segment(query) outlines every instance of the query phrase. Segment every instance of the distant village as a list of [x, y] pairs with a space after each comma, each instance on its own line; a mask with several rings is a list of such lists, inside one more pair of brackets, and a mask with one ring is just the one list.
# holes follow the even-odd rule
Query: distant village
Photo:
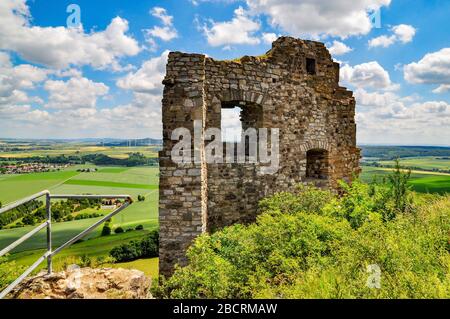
[[68, 168], [71, 164], [57, 164], [35, 163], [23, 163], [19, 164], [11, 164], [0, 167], [0, 174], [25, 174], [32, 173], [47, 172], [58, 171], [62, 169]]

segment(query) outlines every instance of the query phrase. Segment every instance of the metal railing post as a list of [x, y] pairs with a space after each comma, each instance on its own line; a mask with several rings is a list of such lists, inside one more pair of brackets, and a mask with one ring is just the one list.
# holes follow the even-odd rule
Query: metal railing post
[[[2, 208], [0, 208], [0, 215], [45, 195], [46, 197], [46, 206], [47, 220], [43, 223], [24, 235], [4, 249], [0, 250], [0, 257], [6, 254], [47, 227], [47, 251], [32, 265], [21, 275], [16, 280], [10, 284], [2, 291], [0, 291], [0, 299], [2, 299], [8, 295], [13, 289], [36, 269], [47, 259], [47, 271], [49, 275], [52, 274], [52, 257], [65, 248], [70, 246], [78, 240], [90, 233], [100, 225], [120, 212], [132, 204], [133, 200], [129, 195], [52, 195], [46, 190], [13, 203]], [[93, 224], [77, 235], [54, 250], [52, 248], [52, 224], [51, 201], [52, 198], [57, 199], [105, 199], [125, 199], [125, 202], [120, 206]]]
[[47, 253], [48, 251], [47, 260], [47, 267], [48, 275], [52, 275], [52, 236], [51, 225], [52, 221], [51, 210], [51, 199], [50, 194], [46, 194], [46, 201], [47, 221], [48, 225], [47, 226]]

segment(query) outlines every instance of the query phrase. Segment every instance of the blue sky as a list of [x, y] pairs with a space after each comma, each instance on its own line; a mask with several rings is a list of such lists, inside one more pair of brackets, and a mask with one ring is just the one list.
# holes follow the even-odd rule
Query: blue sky
[[[121, 137], [126, 138], [161, 137], [161, 84], [168, 50], [203, 53], [218, 59], [228, 59], [245, 55], [259, 55], [270, 49], [272, 40], [282, 35], [318, 40], [327, 44], [335, 60], [341, 63], [341, 84], [353, 90], [357, 101], [358, 143], [449, 145], [450, 101], [450, 1], [362, 0], [336, 0], [332, 2], [323, 0], [234, 0], [86, 1], [2, 0], [0, 4], [0, 137], [37, 138]], [[66, 9], [69, 4], [77, 4], [81, 11], [81, 28], [69, 28], [66, 23], [68, 16]], [[370, 23], [369, 14], [379, 9], [381, 20], [380, 29]]]

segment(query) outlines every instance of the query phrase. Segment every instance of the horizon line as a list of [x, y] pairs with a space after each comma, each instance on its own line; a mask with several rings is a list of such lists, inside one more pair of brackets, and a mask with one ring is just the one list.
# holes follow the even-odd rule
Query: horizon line
[[[162, 138], [147, 137], [139, 138], [117, 138], [109, 137], [99, 138], [95, 137], [75, 138], [18, 138], [4, 137], [0, 137], [0, 141], [3, 140], [19, 140], [40, 141], [45, 140], [60, 141], [64, 141], [69, 140], [73, 141], [80, 140], [116, 140], [120, 141], [135, 140], [140, 140], [149, 139], [158, 140], [162, 141]], [[360, 143], [357, 143], [357, 146], [386, 146], [409, 147], [414, 147], [412, 146], [421, 147], [445, 147], [450, 148], [450, 144], [406, 144], [398, 143], [400, 144], [390, 143], [369, 143], [364, 142]]]

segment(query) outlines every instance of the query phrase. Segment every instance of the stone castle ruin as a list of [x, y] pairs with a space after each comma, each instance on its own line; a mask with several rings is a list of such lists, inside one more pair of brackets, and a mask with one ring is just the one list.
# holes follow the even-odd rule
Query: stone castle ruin
[[[186, 261], [185, 253], [192, 240], [203, 232], [210, 232], [235, 223], [247, 223], [255, 220], [259, 200], [276, 192], [293, 190], [297, 184], [312, 183], [320, 187], [338, 188], [337, 182], [342, 179], [348, 181], [359, 172], [360, 152], [356, 145], [355, 100], [351, 91], [339, 86], [339, 64], [334, 62], [323, 43], [301, 40], [283, 36], [273, 43], [272, 49], [262, 56], [256, 57], [245, 56], [238, 60], [228, 61], [218, 61], [204, 55], [173, 52], [169, 54], [162, 107], [163, 131], [163, 149], [160, 153], [160, 187], [159, 210], [160, 236], [160, 274], [171, 275], [175, 264], [183, 265]], [[262, 163], [218, 161], [213, 163], [205, 161], [205, 149], [210, 141], [202, 139], [195, 144], [194, 122], [203, 137], [208, 128], [221, 128], [222, 110], [239, 106], [242, 129], [253, 128], [279, 128], [279, 168], [275, 174], [260, 174]], [[185, 128], [192, 132], [192, 149], [182, 151], [198, 155], [199, 160], [180, 164], [173, 161], [171, 155], [173, 147], [180, 141], [171, 136], [176, 128]], [[224, 143], [226, 149], [234, 143]]]

